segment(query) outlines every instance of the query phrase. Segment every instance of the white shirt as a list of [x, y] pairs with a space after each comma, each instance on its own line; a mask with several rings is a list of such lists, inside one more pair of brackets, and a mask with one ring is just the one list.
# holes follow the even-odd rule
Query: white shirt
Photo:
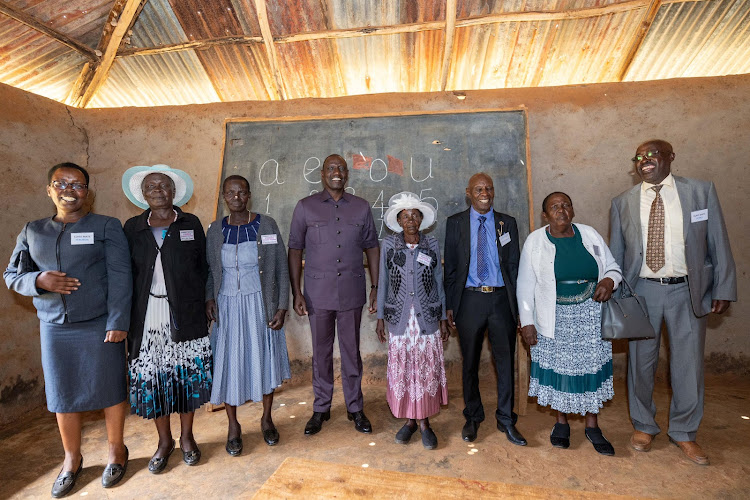
[[[665, 214], [665, 232], [664, 236], [665, 256], [665, 265], [657, 272], [652, 271], [647, 265], [644, 257], [639, 276], [646, 278], [679, 277], [687, 275], [687, 268], [685, 254], [683, 228], [683, 217], [680, 200], [675, 185], [674, 178], [671, 173], [660, 183], [662, 187], [660, 194], [664, 204]], [[652, 202], [656, 196], [655, 190], [651, 189], [655, 184], [641, 182], [640, 212], [643, 247], [643, 255], [646, 255], [648, 239], [648, 225]]]

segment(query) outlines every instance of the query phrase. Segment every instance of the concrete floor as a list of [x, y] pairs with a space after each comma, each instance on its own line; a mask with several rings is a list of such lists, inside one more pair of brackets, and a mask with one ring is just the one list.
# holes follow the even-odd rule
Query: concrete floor
[[[85, 467], [71, 497], [116, 498], [228, 498], [251, 496], [289, 455], [329, 462], [413, 473], [647, 497], [706, 498], [750, 498], [750, 392], [750, 379], [725, 376], [707, 376], [705, 415], [698, 439], [712, 462], [706, 468], [689, 462], [667, 439], [665, 433], [658, 436], [650, 453], [638, 453], [628, 446], [631, 429], [628, 420], [624, 382], [615, 382], [616, 397], [601, 413], [599, 424], [616, 449], [616, 457], [601, 457], [584, 438], [582, 418], [572, 421], [571, 449], [552, 449], [547, 438], [555, 419], [530, 401], [528, 414], [519, 420], [518, 427], [530, 442], [528, 447], [513, 446], [496, 429], [492, 418], [481, 425], [477, 441], [470, 446], [460, 438], [463, 405], [459, 386], [449, 388], [449, 405], [431, 422], [440, 442], [438, 450], [424, 451], [418, 433], [407, 446], [394, 444], [394, 435], [403, 423], [390, 416], [383, 383], [364, 386], [365, 409], [375, 428], [371, 435], [358, 434], [347, 420], [339, 384], [336, 388], [331, 419], [316, 436], [303, 436], [303, 428], [312, 410], [312, 391], [309, 383], [289, 384], [277, 391], [273, 416], [282, 440], [275, 448], [265, 445], [260, 434], [261, 404], [246, 404], [237, 411], [243, 425], [244, 453], [238, 458], [231, 457], [225, 453], [226, 419], [224, 412], [209, 413], [202, 409], [197, 412], [195, 434], [204, 455], [200, 464], [192, 468], [185, 466], [177, 449], [163, 475], [155, 476], [147, 472], [147, 464], [156, 447], [156, 430], [152, 423], [131, 415], [126, 422], [126, 443], [130, 450], [130, 461], [125, 480], [114, 489], [102, 490], [99, 480], [106, 460], [104, 420], [94, 412], [85, 422], [83, 449]], [[49, 498], [49, 491], [61, 465], [62, 449], [54, 418], [50, 413], [40, 413], [0, 432], [0, 498]], [[665, 429], [668, 398], [666, 382], [657, 384], [658, 421]], [[492, 407], [493, 393], [489, 383], [482, 388], [487, 406]], [[178, 428], [177, 418], [173, 416], [173, 428]]]

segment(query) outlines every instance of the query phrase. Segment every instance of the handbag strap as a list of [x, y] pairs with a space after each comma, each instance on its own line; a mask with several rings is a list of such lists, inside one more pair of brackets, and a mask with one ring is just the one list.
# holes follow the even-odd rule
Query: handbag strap
[[621, 283], [627, 291], [628, 296], [624, 294], [626, 293], [621, 292], [623, 297], [630, 296], [637, 296], [633, 289], [622, 273], [622, 272], [616, 269], [612, 269], [612, 270], [607, 272], [615, 272], [620, 275], [622, 279]]

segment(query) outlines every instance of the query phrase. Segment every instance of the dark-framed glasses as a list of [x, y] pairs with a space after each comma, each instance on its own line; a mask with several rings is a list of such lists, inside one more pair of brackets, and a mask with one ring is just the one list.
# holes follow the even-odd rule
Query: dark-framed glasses
[[87, 189], [88, 185], [83, 183], [75, 182], [69, 183], [63, 180], [55, 180], [49, 184], [56, 189], [60, 190], [64, 190], [69, 187], [74, 190], [78, 191], [82, 191]]
[[656, 150], [652, 150], [646, 152], [642, 154], [637, 154], [630, 160], [634, 162], [639, 162], [645, 159], [649, 159], [654, 158], [663, 154], [667, 154], [667, 152], [663, 152]]

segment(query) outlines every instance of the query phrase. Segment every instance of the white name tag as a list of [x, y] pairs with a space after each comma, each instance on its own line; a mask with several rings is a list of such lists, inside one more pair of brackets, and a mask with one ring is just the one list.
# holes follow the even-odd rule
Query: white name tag
[[180, 240], [183, 241], [194, 241], [194, 230], [180, 230]]
[[600, 249], [597, 245], [594, 245], [593, 247], [595, 255], [597, 256], [601, 256]]
[[698, 210], [691, 212], [691, 223], [694, 223], [708, 220], [708, 209], [701, 209], [703, 210]]
[[94, 232], [83, 232], [81, 233], [71, 233], [71, 245], [85, 245], [94, 244]]
[[261, 235], [261, 242], [263, 245], [276, 244], [278, 243], [276, 234], [263, 234], [265, 235]]
[[420, 252], [417, 257], [417, 262], [427, 266], [431, 265], [432, 261], [431, 257], [421, 252]]
[[499, 241], [502, 247], [506, 245], [511, 241], [511, 237], [509, 233], [504, 233], [499, 237]]

